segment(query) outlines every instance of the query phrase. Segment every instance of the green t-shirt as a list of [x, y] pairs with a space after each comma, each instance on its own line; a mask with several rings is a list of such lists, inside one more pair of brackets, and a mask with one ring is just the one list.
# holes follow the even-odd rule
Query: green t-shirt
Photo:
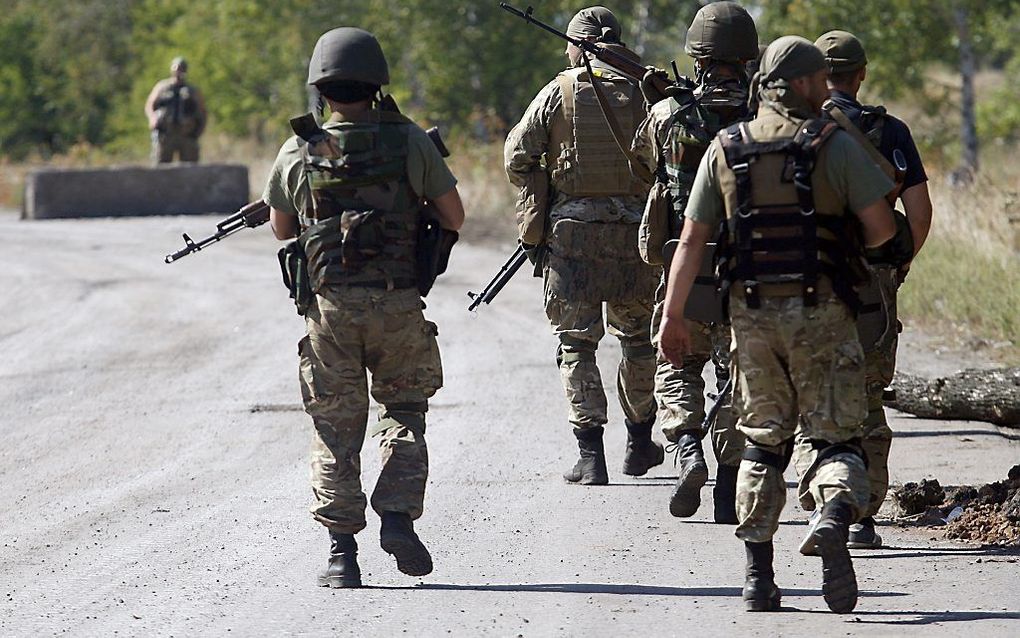
[[[281, 212], [296, 216], [310, 205], [310, 192], [307, 176], [303, 166], [298, 136], [294, 136], [285, 142], [279, 152], [269, 176], [262, 198], [269, 206]], [[445, 194], [454, 188], [457, 182], [438, 150], [423, 129], [413, 124], [409, 129], [407, 168], [409, 183], [416, 194], [430, 200]], [[332, 119], [322, 126], [327, 131], [338, 129], [343, 123], [337, 119]]]
[[[840, 198], [852, 212], [856, 213], [882, 198], [893, 189], [894, 184], [875, 163], [864, 149], [849, 135], [843, 131], [837, 131], [827, 142], [822, 152], [826, 153], [827, 179]], [[696, 176], [685, 213], [686, 218], [715, 227], [720, 223], [725, 215], [725, 205], [716, 174], [716, 156], [721, 150], [719, 141], [715, 140], [703, 157]]]

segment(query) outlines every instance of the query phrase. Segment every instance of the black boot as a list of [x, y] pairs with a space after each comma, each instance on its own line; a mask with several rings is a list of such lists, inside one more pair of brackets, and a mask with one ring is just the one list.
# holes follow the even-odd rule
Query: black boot
[[817, 552], [821, 555], [823, 564], [823, 596], [830, 610], [837, 613], [849, 613], [855, 608], [858, 596], [858, 586], [850, 555], [846, 545], [852, 514], [851, 506], [843, 501], [828, 501], [822, 509], [820, 518], [812, 533]]
[[745, 581], [742, 595], [747, 611], [759, 612], [776, 611], [780, 610], [781, 590], [775, 585], [773, 564], [774, 550], [773, 542], [754, 543], [745, 541], [745, 549], [747, 559]]
[[700, 505], [700, 490], [706, 483], [708, 479], [708, 469], [705, 461], [700, 439], [692, 433], [683, 433], [674, 445], [677, 453], [675, 460], [679, 459], [679, 475], [669, 502], [669, 509], [671, 514], [676, 517], [689, 517], [696, 513]]
[[608, 485], [608, 475], [604, 450], [603, 437], [604, 428], [601, 426], [574, 430], [577, 438], [580, 456], [574, 467], [563, 475], [567, 481], [584, 485]]
[[626, 418], [625, 422], [628, 433], [625, 455], [622, 469], [623, 473], [632, 476], [644, 476], [648, 470], [663, 463], [664, 459], [664, 450], [662, 445], [652, 440], [651, 433], [655, 421], [654, 417], [643, 423], [635, 423]]
[[433, 569], [432, 559], [427, 549], [414, 531], [412, 521], [408, 513], [398, 512], [382, 512], [381, 519], [380, 544], [382, 549], [396, 558], [398, 570], [407, 575], [414, 576], [423, 576], [429, 574]]
[[738, 523], [735, 506], [736, 490], [738, 467], [734, 466], [719, 465], [717, 469], [716, 481], [713, 490], [714, 512], [714, 519], [716, 523], [734, 525]]
[[357, 559], [357, 544], [353, 534], [343, 534], [330, 531], [331, 547], [329, 563], [325, 571], [318, 576], [318, 582], [321, 587], [342, 588], [357, 588], [362, 586], [361, 574]]

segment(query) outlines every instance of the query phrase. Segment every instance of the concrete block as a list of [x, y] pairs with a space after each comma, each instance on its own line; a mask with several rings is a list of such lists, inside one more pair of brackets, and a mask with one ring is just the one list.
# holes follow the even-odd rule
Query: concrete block
[[248, 171], [246, 166], [229, 164], [168, 164], [155, 167], [109, 167], [90, 169], [43, 169], [27, 175], [22, 219], [39, 219], [224, 213], [234, 212], [249, 201]]

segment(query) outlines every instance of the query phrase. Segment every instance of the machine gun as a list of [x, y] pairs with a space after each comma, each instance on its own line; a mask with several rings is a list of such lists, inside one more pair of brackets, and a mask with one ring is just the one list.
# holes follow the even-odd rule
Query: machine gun
[[255, 228], [269, 221], [270, 215], [270, 206], [259, 199], [244, 206], [235, 213], [217, 224], [217, 231], [211, 235], [197, 242], [192, 240], [187, 233], [182, 234], [186, 246], [180, 250], [165, 257], [165, 263], [170, 264], [186, 256], [199, 251], [207, 246], [217, 242], [245, 228]]
[[480, 293], [467, 292], [472, 301], [467, 310], [473, 311], [482, 303], [489, 304], [499, 293], [523, 265], [529, 260], [523, 245], [519, 245], [517, 249], [513, 254], [503, 265], [498, 272]]

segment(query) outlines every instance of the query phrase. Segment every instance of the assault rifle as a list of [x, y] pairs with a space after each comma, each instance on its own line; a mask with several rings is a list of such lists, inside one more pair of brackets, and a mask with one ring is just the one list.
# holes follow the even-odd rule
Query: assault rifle
[[186, 232], [182, 235], [185, 243], [184, 248], [165, 257], [165, 263], [169, 264], [221, 240], [245, 228], [255, 228], [269, 221], [270, 215], [270, 206], [259, 199], [243, 206], [239, 211], [217, 224], [217, 231], [211, 235], [197, 242], [193, 241]]
[[690, 80], [681, 77], [674, 66], [675, 79], [671, 80], [665, 72], [643, 66], [637, 61], [604, 45], [587, 40], [572, 37], [550, 25], [534, 18], [534, 8], [530, 5], [523, 12], [506, 2], [501, 2], [500, 7], [510, 13], [568, 42], [629, 78], [642, 84], [661, 98], [669, 95], [671, 87], [688, 85]]
[[472, 301], [467, 310], [473, 311], [482, 303], [489, 304], [499, 293], [528, 259], [523, 245], [519, 245], [517, 249], [513, 254], [503, 265], [499, 271], [480, 293], [467, 292]]

